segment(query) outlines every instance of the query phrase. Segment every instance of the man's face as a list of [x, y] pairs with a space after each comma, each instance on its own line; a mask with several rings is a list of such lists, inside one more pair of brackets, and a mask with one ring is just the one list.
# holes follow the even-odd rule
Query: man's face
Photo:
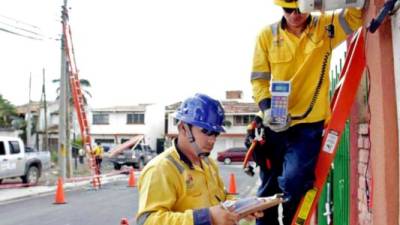
[[297, 8], [283, 8], [285, 18], [289, 27], [296, 28], [300, 28], [304, 26], [306, 22], [309, 15], [309, 13], [301, 13], [299, 9]]
[[193, 126], [192, 129], [193, 134], [195, 138], [197, 144], [200, 148], [202, 150], [208, 153], [210, 153], [212, 150], [216, 141], [216, 137], [220, 134], [218, 133], [212, 132], [202, 128], [195, 126]]

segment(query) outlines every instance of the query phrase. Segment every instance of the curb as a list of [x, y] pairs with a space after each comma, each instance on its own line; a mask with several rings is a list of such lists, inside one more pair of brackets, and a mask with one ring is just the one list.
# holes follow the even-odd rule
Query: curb
[[[37, 186], [22, 188], [4, 189], [0, 190], [0, 205], [23, 199], [30, 197], [37, 196], [44, 196], [54, 194], [56, 190], [56, 185], [52, 186]], [[65, 191], [69, 191], [77, 189], [84, 186], [90, 186], [91, 188], [90, 180], [84, 180], [86, 181], [72, 182], [64, 183], [63, 187]], [[102, 177], [102, 184], [105, 184], [121, 180], [127, 180], [128, 176], [124, 174], [116, 174], [118, 175], [106, 176]], [[135, 176], [137, 176], [141, 173], [135, 171]]]

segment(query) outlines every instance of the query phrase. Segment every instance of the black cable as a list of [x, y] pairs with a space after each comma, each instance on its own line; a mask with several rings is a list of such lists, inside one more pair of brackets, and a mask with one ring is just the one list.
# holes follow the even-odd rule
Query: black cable
[[[331, 22], [326, 28], [326, 29], [328, 33], [330, 50], [325, 54], [323, 60], [320, 73], [320, 78], [309, 106], [307, 110], [300, 116], [292, 116], [291, 119], [294, 120], [300, 120], [306, 118], [312, 110], [314, 106], [319, 95], [320, 90], [322, 86], [322, 84], [324, 80], [326, 69], [328, 62], [330, 56], [332, 52], [332, 40], [334, 36], [334, 27], [333, 23], [334, 19], [334, 14], [333, 12], [331, 18]], [[312, 39], [309, 34], [309, 32], [307, 32], [307, 36], [311, 42], [315, 43]]]
[[320, 75], [320, 79], [319, 80], [316, 88], [312, 99], [310, 104], [307, 110], [300, 116], [292, 116], [291, 119], [294, 120], [300, 120], [306, 118], [308, 115], [312, 110], [315, 104], [317, 99], [324, 80], [326, 67], [327, 67], [329, 57], [331, 52], [327, 52], [324, 57], [322, 64]]

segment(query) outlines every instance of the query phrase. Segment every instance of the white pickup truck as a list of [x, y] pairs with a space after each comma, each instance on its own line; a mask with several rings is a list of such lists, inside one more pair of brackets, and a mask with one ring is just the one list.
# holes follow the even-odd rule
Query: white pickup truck
[[0, 137], [0, 184], [4, 178], [9, 178], [20, 177], [24, 183], [31, 185], [37, 184], [41, 175], [43, 171], [50, 168], [50, 151], [39, 151], [33, 148], [25, 147], [24, 144], [20, 138], [6, 137]]

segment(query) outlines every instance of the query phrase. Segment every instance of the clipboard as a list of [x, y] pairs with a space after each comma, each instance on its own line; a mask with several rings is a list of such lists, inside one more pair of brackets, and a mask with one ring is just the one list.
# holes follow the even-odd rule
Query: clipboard
[[282, 194], [276, 194], [276, 195], [268, 197], [248, 197], [233, 201], [226, 201], [222, 203], [223, 207], [230, 211], [234, 212], [238, 214], [239, 214], [240, 218], [243, 218], [253, 213], [267, 209], [278, 205], [285, 201], [282, 197]]

